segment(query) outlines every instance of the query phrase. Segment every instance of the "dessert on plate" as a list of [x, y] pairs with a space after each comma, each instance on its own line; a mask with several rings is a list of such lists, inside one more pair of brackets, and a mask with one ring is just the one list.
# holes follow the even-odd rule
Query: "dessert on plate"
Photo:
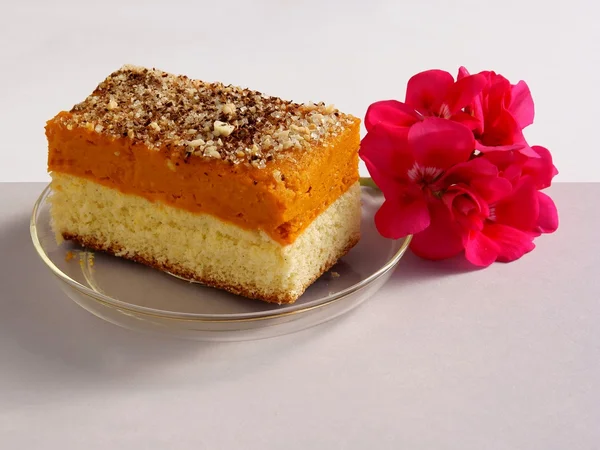
[[243, 296], [278, 303], [291, 303], [359, 241], [361, 208], [358, 179], [359, 119], [324, 104], [298, 104], [240, 87], [199, 81], [153, 69], [125, 66], [108, 76], [84, 101], [48, 120], [46, 131], [48, 142], [48, 169], [52, 178], [51, 215], [53, 228], [59, 238], [134, 261]]

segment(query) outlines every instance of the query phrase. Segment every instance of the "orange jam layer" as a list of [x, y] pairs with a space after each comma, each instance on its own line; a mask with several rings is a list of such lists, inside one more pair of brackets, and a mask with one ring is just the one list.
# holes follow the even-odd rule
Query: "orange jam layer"
[[147, 148], [143, 143], [133, 141], [128, 138], [115, 138], [81, 127], [70, 130], [56, 118], [69, 114], [64, 112], [47, 123], [46, 130], [49, 145], [48, 170], [83, 177], [125, 193], [141, 196], [153, 202], [159, 202], [195, 213], [207, 213], [247, 229], [260, 229], [282, 244], [290, 244], [323, 211], [358, 180], [359, 120], [339, 135], [330, 139], [326, 146], [316, 147], [309, 151], [292, 152], [291, 156], [269, 162], [266, 168], [260, 169], [245, 164], [233, 165], [223, 161], [191, 156], [186, 158], [165, 149], [155, 150]]

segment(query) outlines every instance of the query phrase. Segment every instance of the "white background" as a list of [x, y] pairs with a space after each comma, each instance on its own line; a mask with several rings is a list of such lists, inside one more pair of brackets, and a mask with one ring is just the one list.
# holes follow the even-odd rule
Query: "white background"
[[513, 82], [523, 79], [530, 85], [536, 105], [536, 120], [526, 134], [531, 144], [545, 145], [552, 151], [560, 173], [556, 181], [599, 181], [597, 137], [600, 113], [600, 29], [598, 22], [599, 6], [594, 0], [548, 1], [520, 0], [320, 1], [316, 0], [198, 1], [109, 0], [94, 2], [61, 0], [45, 1], [0, 0], [0, 121], [1, 151], [0, 181], [47, 181], [44, 124], [50, 117], [84, 99], [107, 74], [126, 63], [151, 66], [209, 81], [217, 80], [258, 89], [267, 93], [300, 101], [324, 101], [362, 118], [370, 102], [391, 98], [403, 100], [407, 78], [419, 71], [436, 67], [455, 73], [462, 64], [472, 72], [489, 69], [502, 73]]

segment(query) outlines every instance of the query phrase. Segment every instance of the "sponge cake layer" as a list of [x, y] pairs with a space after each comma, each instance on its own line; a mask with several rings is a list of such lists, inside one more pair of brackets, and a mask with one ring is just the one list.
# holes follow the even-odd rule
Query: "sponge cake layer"
[[249, 230], [209, 214], [198, 214], [160, 202], [153, 202], [141, 196], [124, 193], [82, 177], [58, 173], [52, 173], [52, 225], [57, 234], [93, 249], [104, 251], [244, 296], [276, 303], [290, 303], [295, 301], [314, 280], [327, 270], [359, 241], [360, 233], [360, 188], [357, 182], [316, 217], [296, 238], [292, 244], [281, 244], [262, 230]]

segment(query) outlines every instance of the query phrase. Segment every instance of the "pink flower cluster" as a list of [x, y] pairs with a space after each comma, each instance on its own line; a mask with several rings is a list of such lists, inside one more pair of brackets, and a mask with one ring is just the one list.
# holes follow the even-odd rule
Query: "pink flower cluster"
[[469, 261], [478, 266], [487, 266], [496, 261], [506, 262], [516, 260], [535, 247], [533, 239], [543, 233], [551, 233], [558, 228], [558, 214], [553, 201], [540, 190], [549, 186], [557, 172], [548, 149], [540, 146], [530, 146], [523, 135], [523, 129], [534, 121], [534, 104], [527, 84], [523, 80], [513, 86], [504, 76], [488, 71], [471, 75], [461, 66], [456, 82], [450, 73], [439, 70], [429, 70], [413, 76], [408, 82], [405, 102], [390, 100], [373, 103], [366, 112], [365, 124], [368, 132], [361, 144], [360, 154], [374, 181], [384, 194], [386, 200], [375, 216], [376, 227], [384, 237], [396, 239], [412, 234], [411, 250], [419, 256], [434, 260], [452, 257], [463, 252]]

